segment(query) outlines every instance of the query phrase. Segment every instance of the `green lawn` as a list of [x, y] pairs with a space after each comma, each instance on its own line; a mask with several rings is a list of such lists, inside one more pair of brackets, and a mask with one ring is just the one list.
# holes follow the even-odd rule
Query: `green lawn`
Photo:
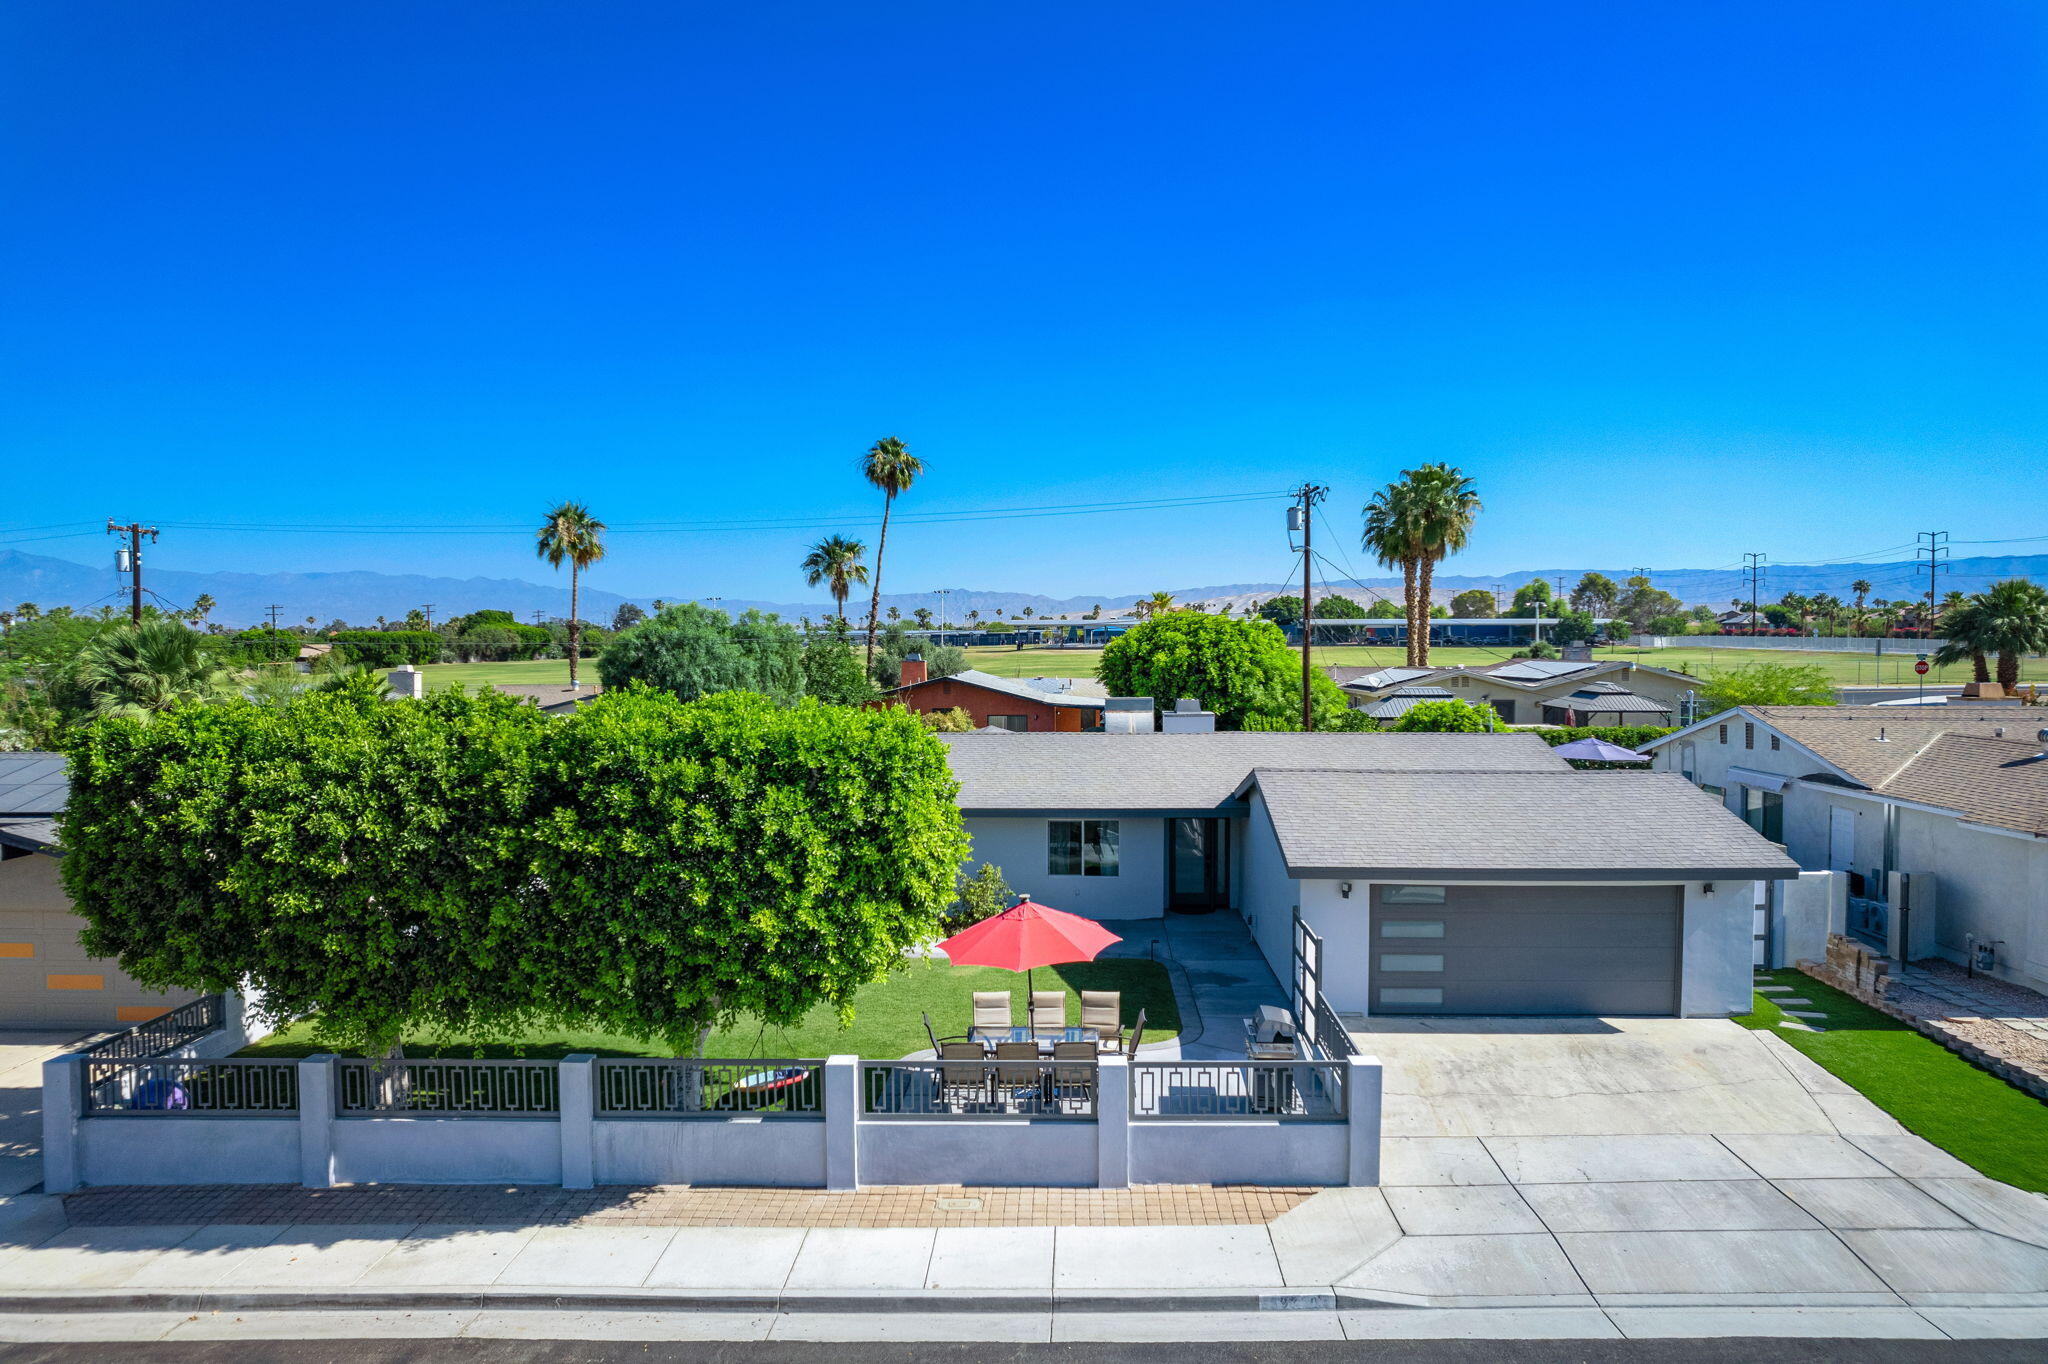
[[1826, 1019], [1809, 1020], [1826, 1032], [1803, 1032], [1777, 1026], [1787, 1016], [1765, 996], [1757, 995], [1754, 1013], [1733, 1020], [1746, 1027], [1774, 1033], [1870, 1099], [1911, 1131], [1994, 1179], [2037, 1192], [2048, 1192], [2048, 1107], [1968, 1062], [1904, 1024], [1796, 970], [1780, 970], [1758, 980], [1793, 987], [1797, 995], [1813, 1002], [1801, 1011], [1826, 1013]]
[[[835, 1010], [820, 1006], [794, 1027], [781, 1029], [746, 1023], [714, 1033], [704, 1054], [714, 1058], [816, 1058], [848, 1053], [871, 1059], [894, 1059], [928, 1047], [921, 1015], [928, 1011], [940, 1036], [965, 1034], [970, 1020], [971, 992], [1008, 989], [1012, 995], [1012, 1015], [1020, 1025], [1026, 1020], [1025, 976], [994, 968], [956, 967], [937, 961], [920, 961], [856, 994], [852, 1026], [841, 1029]], [[1124, 1024], [1128, 1032], [1141, 1009], [1147, 1013], [1146, 1039], [1157, 1040], [1178, 1035], [1180, 1020], [1170, 978], [1161, 964], [1147, 960], [1114, 959], [1038, 969], [1034, 981], [1041, 991], [1060, 987], [1067, 992], [1068, 1022], [1078, 1024], [1079, 990], [1120, 990]], [[613, 1056], [663, 1056], [671, 1054], [662, 1043], [594, 1032], [543, 1031], [517, 1039], [480, 1042], [431, 1033], [406, 1038], [407, 1055], [557, 1058], [579, 1052]], [[250, 1057], [303, 1057], [323, 1050], [309, 1021], [282, 1031], [238, 1053]]]
[[[421, 667], [430, 691], [463, 684], [472, 691], [485, 684], [537, 684], [556, 683], [567, 686], [569, 665], [565, 659], [461, 664], [432, 664]], [[595, 659], [583, 659], [579, 665], [579, 681], [594, 682], [597, 676]]]

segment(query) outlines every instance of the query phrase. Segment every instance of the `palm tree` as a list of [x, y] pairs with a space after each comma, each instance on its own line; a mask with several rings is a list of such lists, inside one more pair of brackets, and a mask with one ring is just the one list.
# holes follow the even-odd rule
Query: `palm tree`
[[1873, 585], [1870, 581], [1860, 578], [1851, 582], [1851, 588], [1854, 595], [1854, 618], [1857, 625], [1861, 625], [1864, 615], [1866, 598], [1873, 589]]
[[40, 618], [42, 613], [38, 605], [31, 601], [25, 601], [17, 604], [16, 611], [18, 618], [24, 622], [29, 622]]
[[1141, 605], [1148, 617], [1161, 615], [1173, 610], [1175, 606], [1175, 598], [1169, 591], [1156, 590]]
[[875, 563], [871, 578], [872, 588], [866, 647], [867, 662], [871, 671], [879, 622], [879, 600], [883, 560], [890, 516], [895, 496], [909, 489], [924, 470], [921, 461], [911, 453], [900, 439], [892, 436], [876, 442], [863, 456], [862, 473], [869, 483], [885, 493], [885, 505]]
[[1437, 563], [1466, 547], [1474, 521], [1482, 506], [1470, 477], [1450, 465], [1439, 463], [1404, 472], [1413, 492], [1413, 508], [1422, 544], [1415, 608], [1419, 627], [1411, 625], [1411, 637], [1416, 637], [1419, 666], [1428, 665], [1433, 570]]
[[99, 637], [77, 663], [77, 678], [95, 714], [145, 718], [180, 705], [219, 698], [228, 690], [228, 671], [200, 645], [200, 636], [177, 620], [159, 618], [119, 627]]
[[576, 688], [580, 646], [580, 572], [604, 557], [605, 549], [602, 538], [607, 526], [580, 503], [565, 502], [548, 512], [536, 535], [537, 555], [558, 570], [566, 559], [571, 568], [571, 605], [569, 625], [569, 671], [571, 689]]
[[893, 623], [898, 622], [902, 616], [899, 607], [893, 606], [887, 609], [886, 615], [889, 621]]
[[966, 613], [966, 620], [971, 625], [978, 625], [981, 618], [981, 614], [978, 609], [969, 609]]
[[837, 535], [831, 535], [820, 540], [813, 546], [801, 565], [807, 586], [815, 587], [824, 582], [836, 603], [838, 617], [843, 623], [845, 601], [854, 585], [867, 583], [868, 570], [862, 559], [866, 548], [861, 542]]
[[1364, 509], [1363, 550], [1372, 554], [1382, 567], [1401, 569], [1403, 576], [1407, 639], [1406, 662], [1411, 666], [1417, 665], [1417, 586], [1421, 556], [1421, 544], [1412, 507], [1412, 490], [1407, 483], [1393, 483], [1375, 493]]
[[2018, 687], [2022, 656], [2048, 653], [2048, 589], [2025, 579], [2010, 579], [1994, 584], [1962, 609], [1981, 612], [1982, 624], [1979, 640], [1987, 646], [1985, 652], [1996, 652], [1996, 681], [2009, 693]]
[[1974, 682], [1987, 683], [1992, 677], [1988, 656], [1998, 648], [1998, 642], [1991, 632], [1989, 619], [1983, 610], [1980, 599], [1966, 601], [1948, 611], [1944, 621], [1945, 642], [1931, 657], [1936, 666], [1947, 666], [1966, 661], [1971, 664]]
[[195, 624], [203, 625], [212, 612], [217, 606], [215, 599], [209, 594], [202, 593], [196, 598], [192, 610], [192, 618]]

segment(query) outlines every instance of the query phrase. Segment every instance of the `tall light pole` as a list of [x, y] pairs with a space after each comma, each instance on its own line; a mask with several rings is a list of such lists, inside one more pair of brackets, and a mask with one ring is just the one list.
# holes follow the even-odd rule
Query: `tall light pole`
[[1303, 614], [1301, 648], [1302, 659], [1301, 682], [1302, 727], [1304, 732], [1313, 731], [1312, 693], [1311, 689], [1313, 610], [1311, 573], [1313, 560], [1312, 543], [1312, 515], [1314, 505], [1323, 500], [1329, 489], [1306, 481], [1293, 491], [1297, 504], [1289, 509], [1290, 529], [1298, 529], [1302, 537], [1302, 604]]

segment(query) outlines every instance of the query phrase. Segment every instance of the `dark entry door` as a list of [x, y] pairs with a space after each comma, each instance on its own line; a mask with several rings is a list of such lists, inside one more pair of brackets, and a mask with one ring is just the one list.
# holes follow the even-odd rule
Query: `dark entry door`
[[1227, 820], [1210, 818], [1193, 818], [1169, 820], [1169, 905], [1184, 912], [1203, 913], [1228, 906], [1230, 881]]

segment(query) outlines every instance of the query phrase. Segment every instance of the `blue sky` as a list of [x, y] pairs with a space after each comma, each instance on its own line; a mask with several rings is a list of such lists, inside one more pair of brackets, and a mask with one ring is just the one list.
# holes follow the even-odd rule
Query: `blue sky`
[[[519, 530], [555, 499], [577, 496], [619, 527], [601, 583], [619, 592], [808, 598], [792, 566], [815, 531], [876, 510], [855, 465], [873, 438], [899, 434], [930, 466], [903, 508], [936, 511], [1280, 490], [1308, 476], [1332, 486], [1328, 530], [1355, 562], [1358, 505], [1405, 464], [1448, 459], [1476, 476], [1488, 508], [1458, 572], [1575, 564], [1717, 566], [1759, 549], [1784, 562], [1848, 556], [1944, 527], [1960, 541], [2048, 534], [2038, 495], [2048, 434], [2043, 11], [2033, 3], [1231, 4], [166, 3], [19, 0], [0, 9], [0, 545], [98, 562], [103, 538], [34, 539], [118, 514], [167, 526], [155, 564], [188, 569], [372, 569], [545, 577]], [[1108, 515], [905, 526], [890, 538], [890, 586], [1110, 592], [1280, 577], [1291, 562], [1277, 500]], [[627, 525], [704, 521], [777, 523], [690, 534]], [[432, 527], [348, 535], [317, 526]]]

